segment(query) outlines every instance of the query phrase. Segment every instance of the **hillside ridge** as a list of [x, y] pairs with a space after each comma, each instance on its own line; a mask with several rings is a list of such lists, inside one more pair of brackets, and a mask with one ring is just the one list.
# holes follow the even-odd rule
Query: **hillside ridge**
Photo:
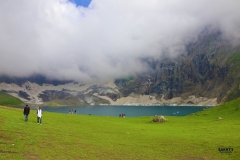
[[28, 77], [20, 78], [4, 76], [0, 76], [0, 90], [1, 90], [13, 96], [20, 98], [23, 102], [42, 105], [54, 104], [65, 105], [154, 105], [205, 105], [212, 106], [232, 100], [240, 96], [240, 45], [233, 45], [221, 39], [221, 33], [216, 32], [212, 33], [203, 33], [196, 42], [186, 45], [186, 52], [174, 58], [168, 57], [167, 56], [161, 59], [154, 59], [146, 58], [141, 60], [148, 65], [151, 71], [129, 77], [116, 79], [112, 79], [107, 82], [78, 82], [71, 80], [59, 81], [61, 80], [50, 80], [41, 75], [35, 75]]

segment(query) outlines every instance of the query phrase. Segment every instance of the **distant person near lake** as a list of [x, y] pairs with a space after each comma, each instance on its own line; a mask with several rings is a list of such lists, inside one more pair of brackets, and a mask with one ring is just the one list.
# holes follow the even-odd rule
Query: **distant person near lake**
[[24, 113], [24, 119], [26, 123], [28, 120], [28, 116], [30, 113], [30, 108], [27, 104], [24, 108], [23, 115]]
[[125, 113], [121, 113], [123, 114], [119, 114], [119, 117], [121, 117], [125, 118]]
[[38, 107], [37, 114], [38, 120], [38, 124], [42, 125], [42, 112], [41, 107]]

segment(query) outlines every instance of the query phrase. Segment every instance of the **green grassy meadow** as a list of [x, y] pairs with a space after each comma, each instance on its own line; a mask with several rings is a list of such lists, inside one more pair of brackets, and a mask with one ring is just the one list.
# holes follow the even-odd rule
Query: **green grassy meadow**
[[3, 105], [19, 105], [23, 103], [21, 100], [8, 94], [1, 91], [0, 92], [0, 104]]
[[[28, 122], [24, 122], [23, 111], [19, 109], [0, 106], [0, 159], [15, 159], [19, 160], [24, 159], [39, 159], [45, 160], [47, 159], [70, 160], [74, 159], [79, 160], [147, 160], [226, 160], [230, 159], [235, 160], [239, 159], [240, 155], [240, 98], [219, 106], [200, 112], [186, 116], [179, 117], [167, 116], [168, 122], [162, 123], [151, 122], [154, 116], [138, 117], [126, 117], [126, 118], [102, 116], [75, 115], [46, 112], [43, 111], [43, 125], [37, 124], [35, 110], [31, 111]], [[222, 153], [218, 152], [219, 147], [232, 147], [234, 151], [230, 154]], [[222, 120], [216, 120], [219, 116], [223, 118]]]

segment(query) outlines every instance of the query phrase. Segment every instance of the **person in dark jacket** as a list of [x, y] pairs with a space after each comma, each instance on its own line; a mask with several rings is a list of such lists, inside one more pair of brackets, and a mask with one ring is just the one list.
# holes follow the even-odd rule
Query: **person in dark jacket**
[[24, 108], [24, 111], [23, 111], [25, 122], [29, 121], [28, 120], [28, 116], [30, 113], [30, 108], [27, 104]]

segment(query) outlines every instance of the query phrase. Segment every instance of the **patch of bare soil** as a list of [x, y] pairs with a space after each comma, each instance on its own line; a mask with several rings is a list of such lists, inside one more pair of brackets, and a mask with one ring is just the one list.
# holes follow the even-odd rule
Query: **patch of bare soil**
[[214, 160], [211, 158], [207, 159], [209, 158], [205, 159], [207, 158], [192, 157], [183, 157], [179, 158], [179, 157], [175, 159], [182, 160]]
[[10, 137], [6, 136], [8, 135], [2, 134], [5, 132], [2, 130], [0, 130], [0, 139], [6, 140], [10, 140]]
[[37, 154], [30, 152], [26, 152], [28, 153], [22, 153], [23, 157], [25, 157], [27, 159], [39, 159], [39, 156]]
[[0, 154], [2, 153], [6, 153], [15, 154], [19, 152], [8, 151], [2, 150], [1, 150], [0, 148]]

